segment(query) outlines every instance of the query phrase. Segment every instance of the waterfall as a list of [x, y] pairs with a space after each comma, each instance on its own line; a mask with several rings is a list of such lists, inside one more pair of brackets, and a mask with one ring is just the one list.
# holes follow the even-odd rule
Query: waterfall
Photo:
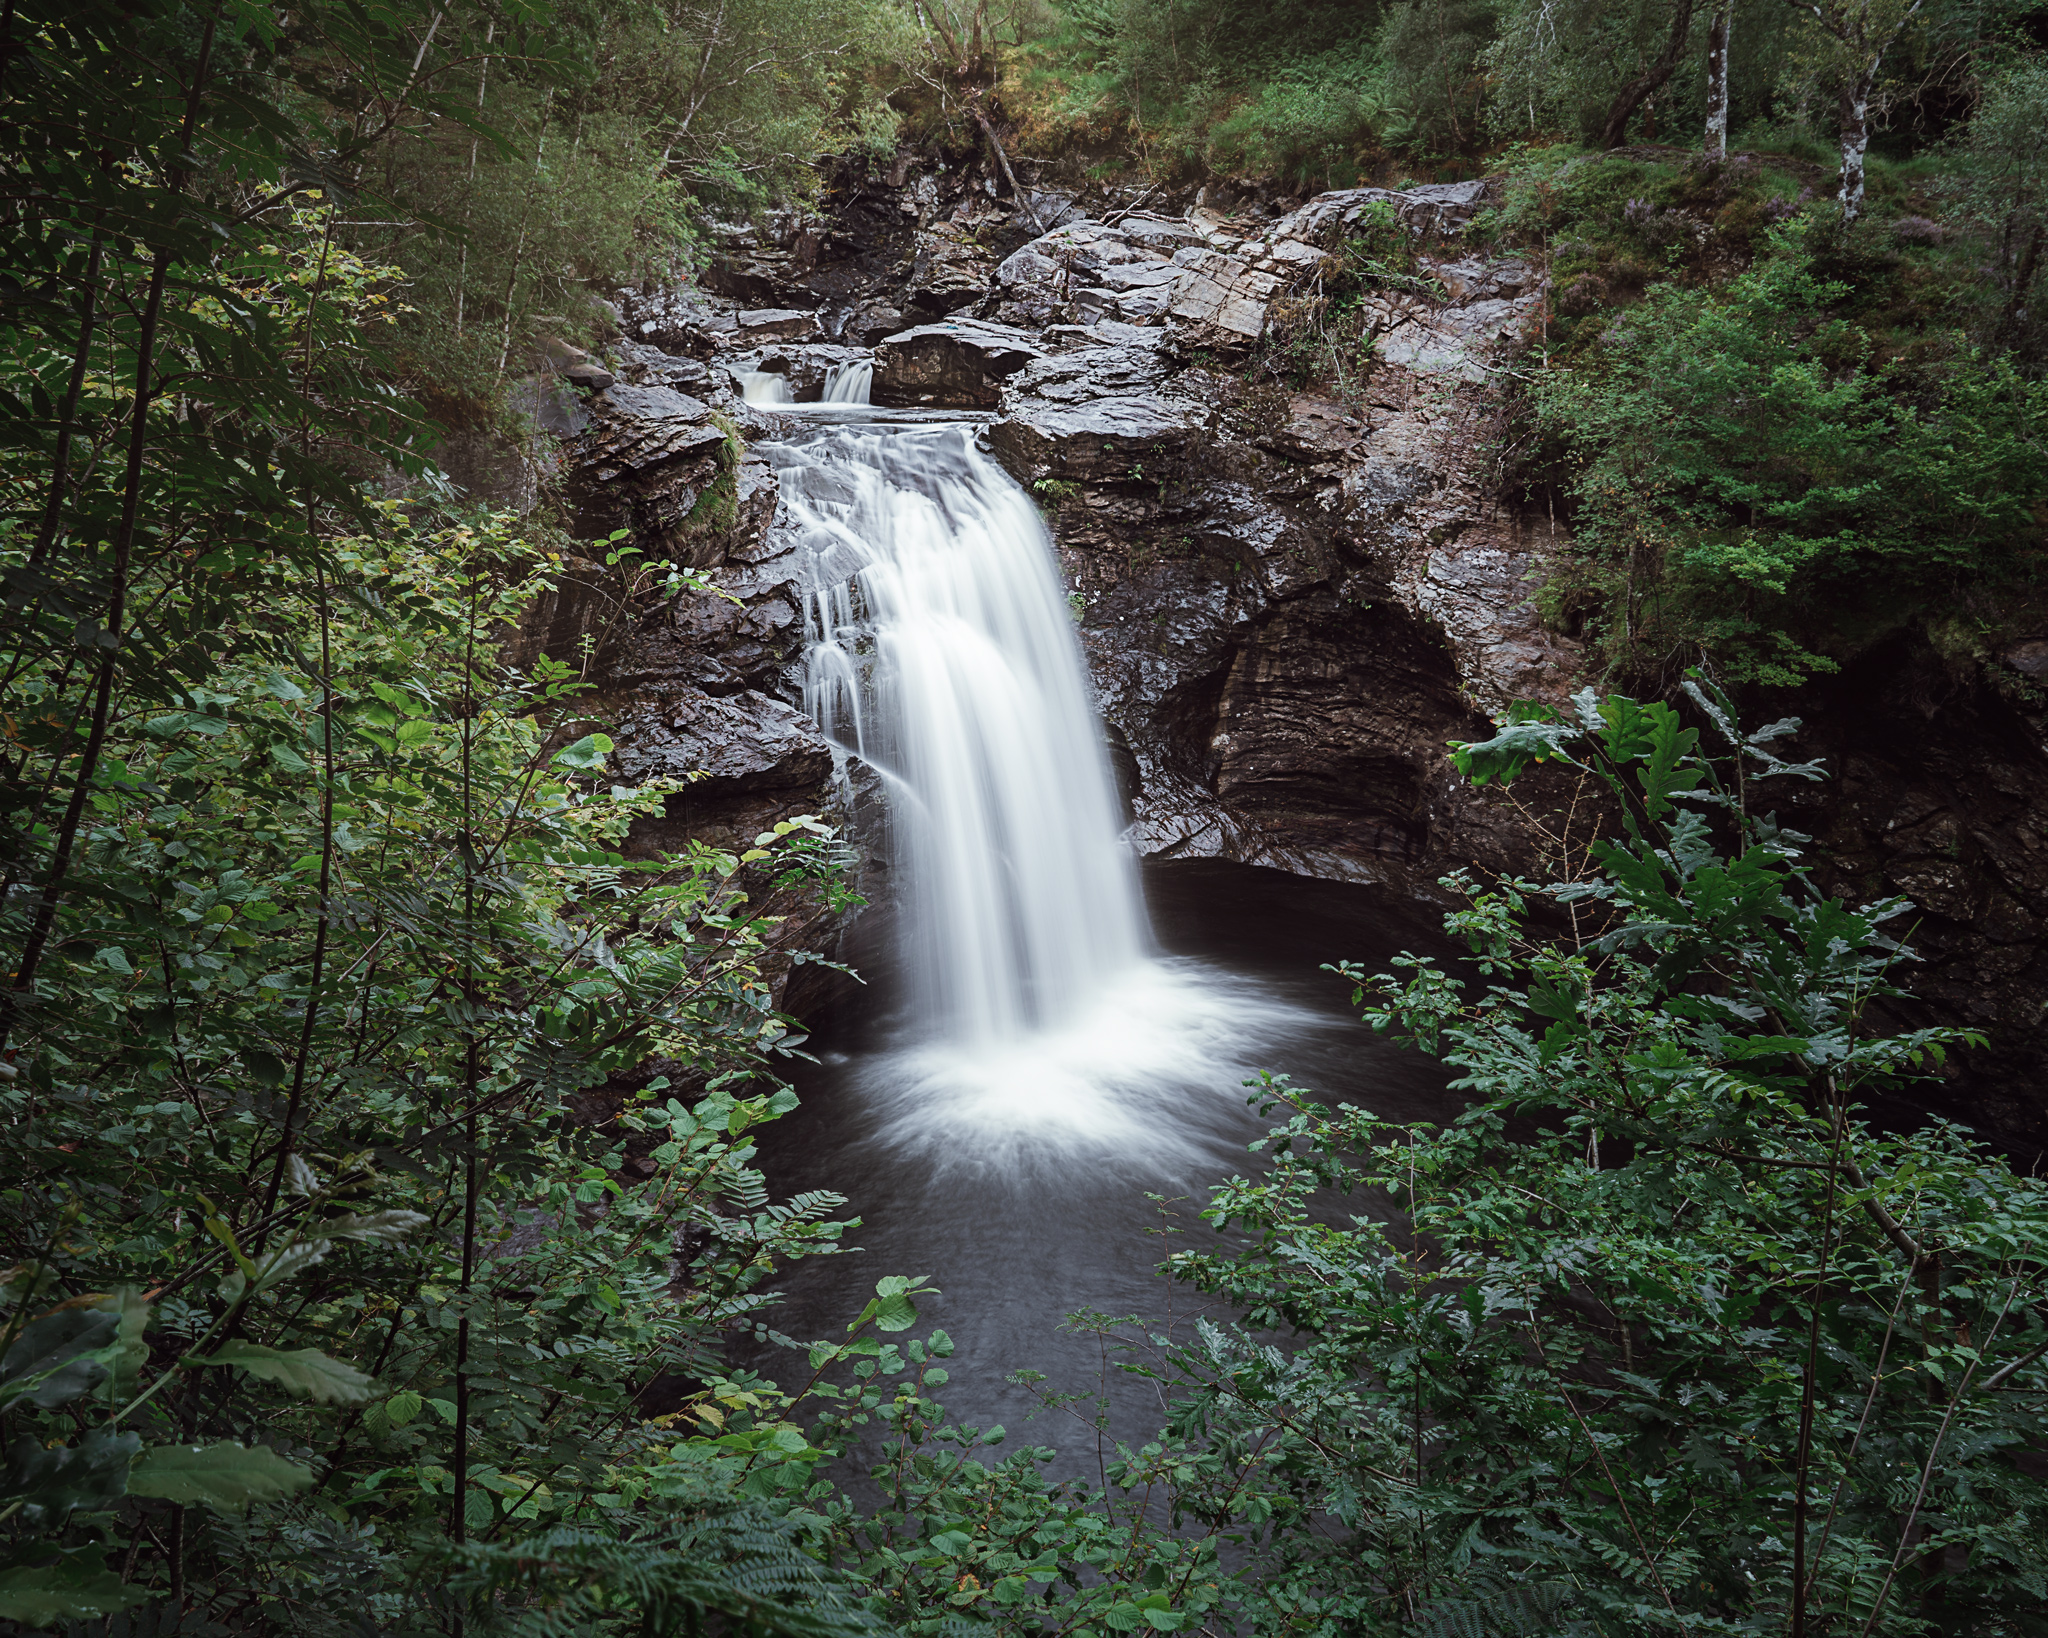
[[822, 400], [827, 403], [865, 405], [870, 403], [873, 366], [872, 361], [862, 361], [842, 366], [836, 366], [828, 373]]
[[974, 443], [974, 428], [954, 426], [905, 430], [841, 427], [774, 450], [784, 504], [809, 553], [808, 705], [825, 735], [886, 780], [906, 917], [908, 975], [920, 1020], [938, 1039], [983, 1050], [1072, 1023], [1144, 962], [1149, 938], [1133, 863], [1119, 837], [1121, 814], [1075, 630], [1044, 526], [1026, 495]]
[[787, 405], [792, 402], [787, 377], [783, 374], [754, 370], [743, 372], [740, 376], [744, 402], [765, 406]]

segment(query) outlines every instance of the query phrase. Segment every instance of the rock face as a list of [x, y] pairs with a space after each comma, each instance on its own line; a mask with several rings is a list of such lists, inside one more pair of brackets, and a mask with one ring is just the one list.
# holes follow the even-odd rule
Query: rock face
[[[774, 474], [733, 447], [714, 412], [755, 437], [788, 424], [737, 392], [748, 371], [781, 375], [796, 399], [818, 398], [832, 371], [872, 359], [876, 403], [992, 412], [987, 446], [1038, 501], [1052, 526], [1140, 848], [1155, 857], [1218, 857], [1431, 897], [1451, 869], [1546, 874], [1563, 813], [1586, 796], [1559, 773], [1476, 791], [1456, 776], [1445, 750], [1517, 699], [1561, 700], [1584, 681], [1581, 653], [1536, 614], [1552, 524], [1503, 507], [1479, 458], [1490, 382], [1540, 321], [1548, 295], [1540, 266], [1463, 240], [1484, 185], [1347, 190], [1250, 214], [1078, 214], [1071, 201], [1038, 195], [1047, 231], [957, 179], [906, 162], [837, 181], [826, 213], [732, 229], [704, 289], [618, 292], [619, 334], [601, 358], [552, 357], [532, 393], [534, 416], [553, 431], [581, 534], [631, 528], [642, 545], [702, 568], [736, 600], [665, 596], [593, 563], [571, 564], [514, 649], [566, 656], [589, 645], [632, 777], [697, 775], [631, 843], [652, 856], [701, 840], [738, 846], [779, 817], [836, 810], [830, 753], [799, 710], [804, 594], [776, 527]], [[1838, 777], [1800, 797], [1838, 888], [1856, 900], [1900, 892], [1922, 906], [1913, 1018], [1991, 1030], [1949, 1104], [2015, 1143], [2048, 1139], [2031, 1079], [2048, 1039], [2048, 753], [2048, 630], [1964, 663], [1903, 642], [1791, 708], [1812, 720], [1802, 750], [1829, 760]], [[1358, 233], [1404, 235], [1421, 283], [1368, 292], [1372, 373], [1343, 397], [1246, 385], [1243, 362]], [[835, 936], [815, 905], [794, 905], [785, 935], [796, 946]]]
[[730, 499], [739, 454], [728, 432], [710, 421], [710, 405], [668, 387], [614, 384], [592, 402], [592, 420], [578, 441], [566, 491], [581, 535], [600, 539], [621, 528], [629, 529], [644, 550], [656, 550], [671, 560], [696, 564], [720, 548], [713, 542], [722, 500]]
[[[1527, 825], [1498, 794], [1472, 790], [1454, 775], [1444, 742], [1486, 733], [1484, 710], [1523, 696], [1563, 698], [1576, 676], [1576, 654], [1543, 631], [1529, 600], [1534, 546], [1522, 521], [1496, 513], [1464, 461], [1474, 411], [1451, 390], [1467, 362], [1516, 343], [1511, 324], [1455, 356], [1424, 350], [1375, 374], [1366, 406], [1274, 390], [1257, 394], [1207, 361], [1242, 350], [1266, 331], [1271, 308], [1319, 270], [1327, 252], [1304, 236], [1336, 231], [1390, 194], [1357, 190], [1317, 201], [1256, 235], [1196, 212], [1173, 232], [1076, 223], [1024, 246], [999, 273], [998, 310], [1059, 312], [1058, 259], [1159, 297], [1140, 326], [1109, 319], [1045, 332], [1055, 351], [1007, 380], [989, 446], [1019, 480], [1048, 501], [1106, 716], [1128, 762], [1136, 840], [1153, 856], [1215, 856], [1431, 895], [1436, 876], [1461, 865], [1526, 869], [1535, 856]], [[1468, 188], [1406, 204], [1420, 231], [1441, 232], [1446, 212], [1477, 205]], [[1537, 287], [1519, 262], [1477, 273], [1471, 288], [1523, 290], [1532, 309]], [[1413, 317], [1434, 335], [1462, 323], [1456, 302]]]
[[1798, 755], [1825, 759], [1832, 777], [1781, 796], [1791, 822], [1816, 837], [1828, 888], [1858, 903], [1899, 894], [1915, 903], [1910, 942], [1919, 960], [1900, 975], [1918, 999], [1901, 1010], [1903, 1025], [1942, 1024], [1984, 1032], [1987, 1045], [1961, 1055], [1967, 1073], [1929, 1091], [1936, 1109], [2016, 1147], [2024, 1158], [2048, 1149], [2048, 1113], [2037, 1090], [2048, 1033], [2048, 780], [2048, 702], [2009, 648], [2005, 655], [1943, 656], [1917, 636], [1900, 636], [1857, 660], [1794, 704], [1806, 724], [1796, 741]]
[[[657, 382], [704, 366], [661, 354], [647, 344], [620, 342], [621, 362], [642, 380], [612, 384], [590, 400], [587, 429], [567, 443], [565, 494], [573, 504], [579, 533], [598, 540], [623, 527], [650, 558], [702, 568], [717, 593], [667, 595], [660, 575], [635, 561], [569, 560], [508, 647], [509, 663], [529, 668], [540, 654], [584, 668], [597, 684], [592, 713], [609, 721], [618, 747], [612, 766], [621, 780], [683, 780], [658, 817], [636, 821], [625, 848], [630, 857], [657, 858], [686, 852], [692, 840], [737, 853], [778, 821], [832, 808], [832, 752], [799, 708], [804, 595], [786, 551], [774, 536], [777, 484], [767, 464], [745, 453], [709, 403]], [[776, 952], [815, 948], [837, 936], [837, 924], [814, 896], [746, 883], [762, 913], [783, 918], [772, 937]], [[818, 994], [788, 985], [819, 971], [778, 956], [770, 971], [785, 1005], [809, 1006]], [[730, 389], [720, 384], [712, 395], [727, 411], [739, 408]]]
[[1064, 322], [1090, 324], [1105, 318], [1137, 325], [1156, 320], [1165, 312], [1179, 271], [1171, 260], [1175, 250], [1199, 240], [1196, 231], [1183, 223], [1147, 215], [1127, 217], [1115, 227], [1083, 219], [1054, 229], [1011, 255], [994, 271], [993, 316], [1007, 323], [1039, 327]]

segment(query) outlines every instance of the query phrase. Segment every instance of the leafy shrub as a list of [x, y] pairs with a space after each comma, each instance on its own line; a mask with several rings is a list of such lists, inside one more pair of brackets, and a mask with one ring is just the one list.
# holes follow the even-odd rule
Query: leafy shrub
[[[1256, 1631], [1677, 1633], [1770, 1630], [2038, 1634], [2048, 1587], [2048, 1497], [2034, 1456], [2048, 1437], [2048, 1190], [1948, 1125], [1887, 1135], [1859, 1118], [1858, 1102], [1927, 1071], [1952, 1034], [1884, 1034], [1869, 1011], [1909, 956], [1887, 932], [1910, 908], [1898, 900], [1852, 909], [1813, 890], [1793, 836], [1763, 810], [1770, 782], [1819, 777], [1775, 750], [1795, 722], [1744, 734], [1719, 690], [1693, 683], [1692, 704], [1726, 750], [1713, 758], [1670, 706], [1583, 694], [1565, 714], [1526, 706], [1456, 760], [1475, 781], [1510, 780], [1538, 761], [1577, 767], [1605, 788], [1622, 816], [1621, 834], [1592, 845], [1585, 877], [1547, 887], [1450, 881], [1470, 903], [1449, 922], [1472, 949], [1476, 984], [1415, 957], [1376, 977], [1350, 967], [1368, 1023], [1455, 1068], [1475, 1104], [1449, 1127], [1399, 1126], [1267, 1080], [1266, 1169], [1217, 1187], [1205, 1216], [1239, 1243], [1176, 1255], [1172, 1270], [1244, 1316], [1148, 1362], [1179, 1391], [1177, 1516], [1228, 1529], [1248, 1557], [1235, 1588]], [[1581, 935], [1561, 944], [1531, 935], [1526, 914], [1537, 895], [1570, 909]]]
[[1847, 291], [1817, 277], [1800, 234], [1780, 237], [1777, 254], [1718, 290], [1656, 285], [1637, 307], [1609, 323], [1575, 369], [1536, 375], [1532, 395], [1538, 423], [1567, 457], [1578, 555], [1572, 570], [1602, 601], [1593, 632], [1616, 665], [1657, 667], [1672, 653], [1704, 647], [1737, 679], [1785, 685], [1830, 668], [1867, 633], [1894, 625], [1927, 598], [2026, 576], [2042, 545], [2036, 502], [2048, 491], [2048, 392], [2002, 356], [1981, 354], [1959, 338], [1917, 357], [1880, 361], [1867, 332], [1830, 313]]
[[[830, 1575], [788, 1581], [786, 1532], [766, 1543], [719, 1435], [719, 1345], [759, 1310], [775, 1261], [837, 1247], [836, 1196], [771, 1202], [748, 1133], [794, 1107], [772, 1070], [798, 1043], [775, 1009], [765, 896], [837, 893], [833, 845], [817, 820], [788, 820], [742, 851], [630, 861], [623, 838], [676, 787], [614, 788], [566, 656], [509, 675], [496, 650], [558, 566], [519, 519], [388, 499], [361, 478], [423, 489], [425, 429], [370, 365], [397, 277], [337, 244], [336, 200], [304, 168], [308, 146], [345, 175], [373, 148], [348, 99], [377, 86], [392, 117], [467, 118], [475, 97], [434, 53], [485, 46], [504, 22], [437, 7], [186, 10], [37, 1], [11, 13], [10, 106], [32, 85], [39, 121], [8, 121], [0, 165], [28, 206], [0, 253], [11, 288], [35, 293], [0, 340], [0, 924], [10, 982], [0, 996], [0, 1621], [43, 1630], [121, 1614], [152, 1631], [418, 1631], [545, 1613], [560, 1585], [448, 1582], [452, 1563], [485, 1575], [491, 1548], [540, 1533], [527, 1561], [567, 1564], [594, 1541], [640, 1550], [642, 1577], [609, 1590], [610, 1607], [674, 1623], [717, 1610], [760, 1632], [809, 1599], [808, 1632], [836, 1631]], [[717, 1481], [656, 1498], [637, 1478], [655, 1444]], [[646, 595], [699, 595], [703, 581], [640, 567]], [[642, 1400], [656, 1382], [689, 1425], [671, 1434]], [[757, 1437], [802, 1456], [799, 1432], [769, 1422]]]
[[1360, 175], [1377, 146], [1376, 128], [1383, 108], [1357, 57], [1308, 63], [1285, 78], [1269, 81], [1208, 127], [1206, 158], [1219, 169], [1283, 178], [1302, 187], [1333, 186]]

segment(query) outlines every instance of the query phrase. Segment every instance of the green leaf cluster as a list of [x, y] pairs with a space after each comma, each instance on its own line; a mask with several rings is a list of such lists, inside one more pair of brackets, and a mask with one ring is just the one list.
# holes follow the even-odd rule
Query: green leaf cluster
[[1931, 606], [2002, 588], [2011, 593], [2037, 575], [2044, 541], [2037, 507], [2048, 492], [2048, 388], [2010, 357], [1947, 335], [1909, 356], [1879, 357], [1868, 332], [1835, 312], [1849, 289], [1819, 276], [1805, 233], [1787, 229], [1770, 255], [1720, 289], [1661, 284], [1608, 326], [1573, 368], [1535, 372], [1529, 383], [1536, 427], [1561, 450], [1573, 505], [1571, 559], [1551, 599], [1591, 598], [1587, 630], [1623, 672], [1661, 663], [1666, 655], [1707, 653], [1730, 679], [1788, 686], [1825, 671]]
[[[1527, 707], [1457, 757], [1473, 779], [1509, 781], [1538, 761], [1572, 761], [1606, 786], [1624, 819], [1575, 881], [1476, 888], [1450, 924], [1473, 951], [1467, 977], [1411, 956], [1386, 975], [1350, 968], [1369, 1025], [1451, 1066], [1472, 1105], [1450, 1126], [1397, 1125], [1267, 1079], [1267, 1167], [1215, 1189], [1206, 1216], [1236, 1243], [1175, 1256], [1171, 1270], [1244, 1317], [1149, 1355], [1182, 1395], [1170, 1433], [1219, 1461], [1217, 1474], [1175, 1495], [1182, 1514], [1229, 1520], [1250, 1559], [1241, 1593], [1259, 1630], [1626, 1633], [1778, 1630], [2016, 1634], [2042, 1630], [2048, 1498], [2030, 1454], [2048, 1433], [2048, 1189], [1941, 1121], [1903, 1132], [1870, 1121], [1867, 1104], [1904, 1094], [1956, 1038], [1947, 1031], [1890, 1032], [1875, 1013], [1910, 953], [1888, 933], [1907, 905], [1846, 906], [1813, 888], [1792, 835], [1761, 808], [1770, 781], [1819, 777], [1776, 749], [1797, 723], [1742, 731], [1725, 694], [1696, 678], [1689, 724], [1669, 705], [1583, 695], [1569, 714]], [[1576, 912], [1578, 939], [1535, 937], [1526, 918], [1538, 895]]]
[[[846, 903], [830, 827], [794, 816], [737, 850], [639, 856], [627, 837], [677, 786], [616, 787], [573, 667], [553, 658], [510, 673], [499, 647], [560, 568], [544, 526], [458, 506], [432, 481], [425, 419], [393, 390], [375, 349], [406, 275], [349, 247], [383, 144], [430, 128], [501, 146], [469, 77], [480, 47], [519, 52], [538, 76], [552, 13], [536, 9], [29, 4], [10, 9], [0, 166], [17, 214], [0, 256], [11, 299], [0, 339], [0, 753], [0, 1243], [0, 1621], [54, 1628], [150, 1604], [191, 1630], [434, 1629], [457, 1619], [448, 1554], [555, 1528], [608, 1538], [691, 1530], [733, 1510], [730, 1493], [624, 1499], [653, 1439], [649, 1387], [709, 1375], [730, 1332], [753, 1324], [780, 1261], [838, 1248], [837, 1196], [773, 1200], [755, 1162], [755, 1130], [795, 1108], [775, 1071], [803, 1039], [778, 1011], [769, 901]], [[701, 1566], [662, 1605], [696, 1621], [721, 1573]], [[647, 595], [697, 595], [680, 571]]]

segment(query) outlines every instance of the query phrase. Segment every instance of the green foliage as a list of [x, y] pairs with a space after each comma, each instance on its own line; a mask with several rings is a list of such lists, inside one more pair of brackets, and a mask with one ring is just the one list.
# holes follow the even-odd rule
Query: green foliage
[[725, 1617], [731, 1631], [783, 1638], [846, 1638], [889, 1631], [852, 1597], [844, 1584], [802, 1549], [789, 1526], [768, 1513], [734, 1508], [679, 1527], [604, 1533], [564, 1528], [498, 1545], [474, 1545], [460, 1553], [451, 1591], [490, 1610], [516, 1609], [511, 1617], [483, 1623], [482, 1630], [536, 1638], [571, 1638], [603, 1625], [633, 1621], [651, 1632], [685, 1631], [706, 1611]]
[[2034, 293], [2044, 287], [2043, 262], [2048, 249], [2048, 138], [2039, 115], [2048, 98], [2048, 62], [2037, 56], [2014, 59], [1987, 82], [1981, 103], [1958, 144], [1963, 162], [1941, 184], [1960, 218], [1990, 252], [1994, 276], [1992, 333], [2037, 368], [2048, 359], [2048, 322], [2044, 322]]
[[[732, 1511], [739, 1476], [704, 1457], [714, 1483], [660, 1498], [633, 1482], [656, 1430], [639, 1397], [663, 1378], [689, 1403], [732, 1327], [753, 1325], [777, 1261], [837, 1248], [836, 1196], [771, 1201], [749, 1133], [796, 1106], [773, 1070], [801, 1041], [778, 1013], [759, 894], [809, 892], [844, 905], [825, 826], [793, 818], [739, 850], [630, 861], [625, 832], [674, 787], [617, 788], [562, 660], [509, 675], [495, 651], [557, 567], [517, 520], [388, 499], [360, 480], [419, 471], [425, 431], [370, 367], [404, 272], [351, 253], [328, 176], [360, 170], [394, 130], [472, 129], [475, 96], [435, 53], [497, 38], [537, 61], [542, 13], [449, 11], [57, 6], [15, 7], [3, 166], [20, 215], [0, 254], [16, 301], [0, 346], [0, 564], [7, 614], [0, 664], [0, 930], [8, 949], [0, 1113], [0, 1619], [53, 1627], [176, 1596], [175, 1619], [217, 1630], [444, 1629], [449, 1547], [562, 1529], [597, 1542], [688, 1531]], [[670, 1592], [686, 1619], [762, 1600], [739, 1556]], [[474, 1583], [472, 1600], [541, 1598], [533, 1587]]]
[[1050, 128], [1111, 106], [1126, 111], [1147, 149], [1176, 169], [1273, 176], [1310, 188], [1354, 182], [1379, 148], [1377, 129], [1390, 99], [1372, 43], [1380, 8], [1301, 0], [1266, 6], [1227, 0], [1064, 0], [1064, 27], [1034, 42], [1035, 55], [1060, 86], [1044, 123]]
[[[940, 1406], [950, 1339], [816, 1345], [812, 1378], [790, 1402], [828, 1405], [791, 1464], [880, 1426], [879, 1509], [863, 1510], [815, 1482], [789, 1519], [863, 1589], [867, 1611], [905, 1632], [1175, 1631], [1200, 1624], [1271, 1633], [1735, 1632], [1784, 1629], [2019, 1635], [2043, 1631], [2048, 1499], [2032, 1456], [2048, 1433], [2048, 1190], [1945, 1124], [1902, 1135], [1866, 1123], [1860, 1102], [1910, 1087], [1957, 1037], [1939, 1029], [1886, 1034], [1872, 1010], [1895, 994], [1902, 901], [1853, 909], [1814, 890], [1793, 835], [1763, 809], [1770, 782], [1821, 776], [1778, 752], [1796, 722], [1742, 731], [1724, 693], [1695, 679], [1690, 724], [1668, 705], [1584, 693], [1569, 712], [1520, 707], [1492, 740], [1456, 750], [1469, 778], [1509, 782], [1538, 761], [1573, 764], [1604, 786], [1623, 820], [1578, 879], [1546, 886], [1448, 881], [1470, 904], [1449, 921], [1474, 952], [1468, 979], [1411, 956], [1377, 977], [1349, 968], [1369, 1024], [1456, 1069], [1473, 1105], [1451, 1126], [1398, 1126], [1264, 1078], [1256, 1102], [1283, 1120], [1255, 1149], [1261, 1168], [1214, 1188], [1205, 1217], [1224, 1239], [1173, 1255], [1167, 1269], [1211, 1300], [1189, 1336], [1149, 1334], [1109, 1315], [1071, 1316], [1174, 1399], [1170, 1426], [1143, 1447], [1111, 1446], [1085, 1395], [1043, 1394], [1104, 1437], [1103, 1489], [1045, 1483], [1046, 1449], [1000, 1454], [1004, 1430], [954, 1426]], [[1580, 929], [1562, 943], [1531, 936], [1526, 919], [1534, 896], [1551, 898]]]
[[1961, 588], [2014, 583], [2032, 573], [2042, 543], [2036, 504], [2048, 491], [2048, 395], [2008, 359], [1947, 336], [1907, 357], [1880, 359], [1867, 331], [1834, 313], [1849, 291], [1817, 276], [1806, 239], [1786, 233], [1770, 257], [1719, 290], [1660, 285], [1603, 331], [1575, 368], [1532, 377], [1535, 419], [1570, 461], [1578, 567], [1601, 599], [1594, 632], [1619, 667], [1657, 666], [1671, 653], [1705, 649], [1737, 679], [1794, 684], [1926, 602]]
[[[1264, 1144], [1268, 1169], [1215, 1190], [1207, 1216], [1242, 1246], [1177, 1255], [1172, 1270], [1245, 1316], [1171, 1355], [1182, 1399], [1173, 1431], [1223, 1463], [1175, 1497], [1184, 1515], [1229, 1514], [1251, 1558], [1239, 1581], [1260, 1631], [1618, 1632], [1780, 1630], [1798, 1602], [1810, 1630], [2040, 1632], [2048, 1498], [2026, 1452], [2040, 1445], [2048, 1334], [2048, 1191], [1947, 1125], [1887, 1135], [1858, 1118], [1857, 1103], [1923, 1073], [1952, 1038], [1937, 1030], [1885, 1035], [1870, 1015], [1907, 953], [1887, 934], [1903, 903], [1852, 909], [1813, 890], [1791, 836], [1760, 810], [1767, 780], [1818, 776], [1774, 751], [1793, 723], [1744, 734], [1718, 690], [1691, 687], [1716, 758], [1670, 706], [1583, 695], [1568, 715], [1530, 707], [1459, 758], [1474, 778], [1508, 779], [1535, 760], [1574, 762], [1606, 785], [1626, 821], [1584, 880], [1477, 890], [1451, 923], [1473, 950], [1478, 987], [1414, 957], [1376, 978], [1351, 968], [1370, 1024], [1457, 1069], [1474, 1105], [1450, 1127], [1400, 1127], [1267, 1081], [1264, 1106], [1286, 1116]], [[1579, 917], [1578, 941], [1534, 940], [1523, 917], [1539, 892]], [[1392, 1199], [1404, 1228], [1384, 1225], [1374, 1199]]]
[[[871, 1424], [883, 1430], [881, 1457], [870, 1473], [881, 1505], [859, 1507], [820, 1482], [793, 1518], [827, 1557], [866, 1591], [865, 1606], [897, 1632], [934, 1635], [971, 1628], [1005, 1633], [1170, 1632], [1194, 1628], [1227, 1599], [1216, 1531], [1162, 1531], [1153, 1504], [1188, 1474], [1183, 1458], [1154, 1443], [1105, 1461], [1105, 1490], [1048, 1482], [1041, 1470], [1055, 1452], [1031, 1445], [1003, 1455], [1006, 1429], [963, 1426], [950, 1421], [939, 1398], [954, 1343], [940, 1330], [923, 1341], [816, 1346], [804, 1396], [826, 1402], [812, 1437], [821, 1444], [845, 1449]], [[851, 1382], [834, 1382], [823, 1373], [851, 1361]]]
[[[1492, 128], [1524, 137], [1562, 132], [1584, 142], [1598, 138], [1616, 93], [1657, 59], [1670, 29], [1670, 6], [1629, 0], [1574, 0], [1565, 6], [1523, 2], [1502, 8], [1498, 32], [1481, 57], [1494, 76], [1487, 118]], [[1683, 119], [1689, 132], [1702, 117], [1698, 84], [1686, 83], [1681, 90], [1682, 104], [1664, 111], [1664, 120]]]
[[1392, 106], [1399, 111], [1399, 122], [1389, 127], [1390, 144], [1412, 152], [1458, 152], [1475, 145], [1480, 138], [1487, 77], [1481, 54], [1493, 36], [1496, 11], [1494, 0], [1400, 0], [1388, 10], [1377, 43]]
[[874, 144], [895, 123], [879, 99], [895, 80], [883, 66], [907, 50], [907, 18], [888, 0], [639, 0], [623, 7], [568, 3], [548, 6], [545, 40], [494, 33], [495, 23], [461, 41], [441, 31], [429, 56], [473, 107], [395, 129], [353, 184], [377, 191], [384, 203], [348, 234], [367, 254], [406, 265], [410, 290], [398, 348], [407, 376], [459, 418], [499, 407], [509, 376], [521, 374], [537, 333], [553, 331], [588, 340], [596, 312], [590, 296], [642, 279], [678, 279], [692, 272], [709, 212], [745, 212], [815, 192], [817, 156], [856, 143]]

